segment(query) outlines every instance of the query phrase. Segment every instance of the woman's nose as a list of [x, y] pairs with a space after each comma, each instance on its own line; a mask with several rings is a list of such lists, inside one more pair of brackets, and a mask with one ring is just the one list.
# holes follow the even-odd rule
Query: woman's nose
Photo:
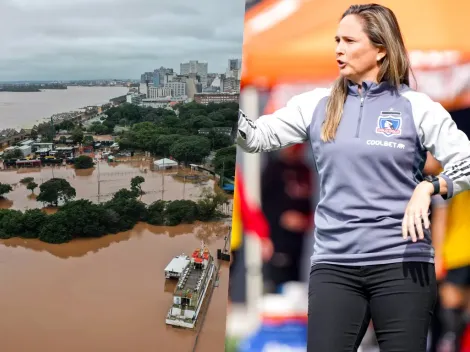
[[344, 49], [342, 44], [340, 43], [338, 43], [335, 50], [336, 55], [343, 54], [344, 54]]

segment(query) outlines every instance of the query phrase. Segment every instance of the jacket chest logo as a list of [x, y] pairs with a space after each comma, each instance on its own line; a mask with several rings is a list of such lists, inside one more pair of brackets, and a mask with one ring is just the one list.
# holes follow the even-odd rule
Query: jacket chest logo
[[387, 137], [393, 136], [397, 136], [401, 135], [402, 129], [402, 121], [401, 112], [393, 111], [382, 111], [377, 121], [376, 133], [381, 134]]

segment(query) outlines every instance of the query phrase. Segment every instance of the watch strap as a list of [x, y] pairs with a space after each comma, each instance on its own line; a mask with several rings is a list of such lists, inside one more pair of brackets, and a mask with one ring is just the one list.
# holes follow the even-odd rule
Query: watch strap
[[436, 195], [440, 194], [440, 185], [439, 178], [435, 176], [425, 177], [425, 181], [430, 182], [433, 186], [434, 188], [432, 196]]

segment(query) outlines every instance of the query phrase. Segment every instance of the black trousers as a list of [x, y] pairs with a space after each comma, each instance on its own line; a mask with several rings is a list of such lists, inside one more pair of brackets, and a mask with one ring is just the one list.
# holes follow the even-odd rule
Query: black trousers
[[311, 270], [309, 287], [308, 352], [355, 352], [360, 344], [371, 319], [373, 324], [381, 352], [426, 352], [427, 336], [437, 296], [435, 270], [433, 264], [414, 262], [364, 266], [348, 266], [321, 264], [314, 265]]

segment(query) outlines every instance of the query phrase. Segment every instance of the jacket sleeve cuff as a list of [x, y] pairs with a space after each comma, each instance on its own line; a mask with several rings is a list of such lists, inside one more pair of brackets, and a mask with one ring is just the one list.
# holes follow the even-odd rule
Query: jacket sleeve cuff
[[443, 173], [442, 172], [439, 176], [443, 178], [446, 181], [447, 185], [447, 194], [441, 196], [445, 199], [449, 199], [453, 197], [454, 189], [454, 185], [452, 180], [450, 177]]

